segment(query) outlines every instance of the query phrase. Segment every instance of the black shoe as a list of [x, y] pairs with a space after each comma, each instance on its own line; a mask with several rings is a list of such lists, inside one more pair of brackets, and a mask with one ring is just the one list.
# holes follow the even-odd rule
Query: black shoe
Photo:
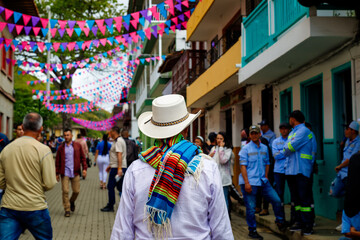
[[75, 206], [74, 202], [70, 202], [70, 209], [73, 213], [75, 210]]
[[302, 229], [302, 234], [306, 236], [306, 235], [310, 235], [313, 234], [313, 228], [311, 227], [306, 227]]
[[64, 215], [66, 217], [70, 217], [70, 211], [66, 211]]
[[296, 223], [292, 225], [289, 230], [292, 231], [301, 231], [303, 227], [302, 226], [300, 223]]
[[263, 238], [261, 235], [260, 236], [256, 230], [254, 231], [249, 232], [248, 236], [251, 238], [255, 239], [259, 239], [262, 240]]
[[281, 232], [285, 232], [286, 228], [287, 228], [287, 224], [285, 222], [281, 223], [277, 222], [276, 224], [278, 228]]
[[114, 212], [114, 210], [112, 206], [106, 205], [105, 207], [100, 210], [103, 212]]

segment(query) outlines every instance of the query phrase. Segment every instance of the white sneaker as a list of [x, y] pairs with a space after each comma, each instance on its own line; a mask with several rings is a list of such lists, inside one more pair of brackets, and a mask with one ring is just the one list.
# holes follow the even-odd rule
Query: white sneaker
[[336, 231], [341, 232], [342, 230], [342, 224], [341, 224], [335, 228]]

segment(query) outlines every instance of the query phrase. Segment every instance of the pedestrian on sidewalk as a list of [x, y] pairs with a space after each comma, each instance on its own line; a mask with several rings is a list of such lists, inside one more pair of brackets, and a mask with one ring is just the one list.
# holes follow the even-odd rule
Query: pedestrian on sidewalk
[[250, 238], [259, 239], [263, 239], [263, 237], [258, 234], [256, 230], [255, 210], [256, 202], [256, 196], [258, 191], [261, 191], [264, 198], [272, 204], [276, 218], [276, 224], [280, 230], [284, 230], [284, 216], [281, 210], [281, 200], [269, 182], [268, 178], [269, 166], [269, 155], [268, 148], [260, 142], [260, 127], [254, 125], [249, 128], [249, 130], [251, 141], [241, 149], [239, 154], [240, 158], [240, 167], [241, 173], [239, 177], [239, 182], [244, 198], [246, 209], [246, 218], [248, 226]]
[[160, 96], [152, 101], [152, 112], [144, 112], [138, 119], [139, 130], [147, 136], [155, 139], [154, 145], [141, 153], [140, 159], [133, 162], [126, 173], [124, 183], [124, 190], [113, 228], [111, 239], [175, 239], [220, 239], [224, 240], [233, 239], [231, 227], [224, 198], [220, 174], [216, 163], [206, 155], [201, 153], [200, 148], [183, 138], [187, 135], [188, 127], [201, 113], [194, 114], [188, 113], [184, 97], [176, 94]]
[[41, 116], [36, 113], [30, 113], [25, 116], [23, 123], [24, 135], [7, 146], [0, 154], [0, 189], [6, 189], [3, 199], [0, 214], [0, 238], [3, 240], [9, 240], [18, 239], [22, 232], [27, 228], [36, 239], [52, 239], [53, 236], [52, 231], [51, 221], [46, 200], [45, 192], [53, 188], [56, 184], [55, 165], [52, 153], [49, 147], [37, 141], [36, 139], [43, 129], [42, 125], [43, 121]]
[[312, 135], [311, 131], [305, 126], [305, 118], [302, 112], [297, 109], [290, 114], [289, 123], [293, 129], [289, 135], [288, 139], [285, 143], [283, 153], [286, 158], [285, 167], [286, 168], [285, 172], [287, 179], [291, 196], [291, 200], [292, 204], [295, 208], [295, 223], [290, 227], [290, 231], [302, 231], [302, 234], [309, 235], [313, 233], [313, 217], [311, 211], [311, 194], [309, 190], [311, 187], [311, 175], [313, 170]]
[[342, 217], [342, 233], [346, 236], [339, 239], [341, 240], [345, 240], [360, 239], [360, 192], [358, 186], [360, 182], [360, 153], [356, 153], [350, 157], [348, 168], [348, 179], [346, 187], [345, 199], [344, 204], [344, 209]]
[[221, 176], [224, 195], [228, 211], [229, 213], [229, 194], [230, 188], [232, 184], [231, 171], [231, 165], [232, 147], [230, 142], [227, 137], [225, 132], [219, 132], [216, 137], [217, 145], [213, 147], [209, 155], [209, 156], [213, 158], [217, 164], [220, 172], [220, 176]]
[[24, 134], [23, 128], [22, 124], [17, 124], [16, 127], [15, 131], [16, 133], [15, 139], [14, 137], [10, 142], [10, 143], [19, 138], [23, 136]]
[[106, 185], [107, 177], [108, 175], [106, 170], [109, 165], [109, 152], [111, 148], [111, 144], [108, 141], [108, 134], [104, 134], [101, 142], [97, 145], [95, 153], [94, 166], [97, 165], [99, 169], [100, 189], [106, 189]]
[[123, 130], [122, 133], [122, 137], [124, 140], [126, 144], [126, 155], [127, 167], [129, 167], [131, 163], [137, 159], [138, 159], [138, 154], [137, 147], [135, 142], [136, 141], [129, 138], [129, 131], [127, 130]]
[[121, 188], [119, 189], [118, 187], [119, 193], [122, 189], [123, 177], [126, 171], [127, 166], [126, 157], [127, 154], [126, 149], [126, 144], [124, 140], [120, 135], [120, 127], [115, 126], [111, 129], [110, 134], [111, 138], [115, 140], [112, 145], [109, 153], [110, 161], [110, 165], [106, 169], [107, 172], [109, 172], [109, 176], [107, 188], [108, 188], [108, 202], [105, 207], [100, 210], [103, 212], [114, 212], [115, 196], [115, 188], [118, 184]]
[[[91, 166], [89, 155], [89, 150], [87, 145], [86, 140], [82, 135], [81, 133], [77, 134], [77, 139], [74, 141], [80, 144], [84, 153], [86, 159], [87, 165], [88, 167], [92, 167]], [[85, 177], [84, 178], [85, 180]]]
[[273, 141], [272, 148], [272, 153], [275, 160], [274, 169], [274, 188], [281, 200], [281, 206], [282, 204], [281, 210], [282, 214], [285, 218], [284, 205], [284, 200], [285, 182], [286, 178], [285, 173], [285, 164], [286, 158], [283, 154], [283, 149], [286, 141], [291, 130], [291, 127], [289, 123], [281, 123], [279, 127], [281, 136], [277, 138]]
[[209, 154], [209, 150], [208, 149], [209, 147], [202, 136], [197, 136], [195, 139], [194, 144], [195, 144], [200, 147], [203, 153], [205, 154]]
[[[75, 201], [79, 195], [80, 189], [80, 181], [81, 165], [83, 169], [82, 174], [83, 178], [85, 178], [87, 173], [87, 165], [85, 155], [83, 150], [80, 144], [72, 140], [73, 135], [71, 129], [64, 129], [64, 136], [65, 140], [58, 148], [56, 156], [56, 173], [57, 181], [60, 181], [61, 177], [63, 206], [65, 211], [65, 217], [70, 217], [70, 209], [73, 213], [75, 210]], [[71, 183], [72, 193], [70, 200], [69, 199], [69, 183]]]
[[272, 144], [276, 137], [275, 133], [271, 130], [269, 121], [266, 119], [264, 119], [259, 123], [261, 131], [261, 136], [264, 138], [266, 138], [269, 144], [270, 148], [272, 147]]
[[213, 132], [210, 132], [208, 136], [208, 143], [207, 141], [208, 147], [208, 151], [210, 152], [214, 146], [215, 147], [217, 144], [216, 140], [217, 136], [217, 133]]

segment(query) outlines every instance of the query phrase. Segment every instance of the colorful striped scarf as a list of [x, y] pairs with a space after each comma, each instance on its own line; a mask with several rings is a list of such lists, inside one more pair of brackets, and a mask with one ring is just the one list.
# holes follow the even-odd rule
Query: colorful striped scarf
[[199, 175], [198, 172], [201, 158], [197, 156], [201, 151], [199, 147], [184, 139], [182, 135], [180, 134], [168, 139], [159, 139], [155, 140], [154, 146], [142, 152], [139, 156], [141, 160], [149, 164], [156, 169], [150, 188], [146, 208], [146, 215], [147, 213], [149, 231], [153, 233], [155, 238], [166, 238], [171, 235], [170, 220], [174, 207], [176, 203], [184, 180], [185, 174]]

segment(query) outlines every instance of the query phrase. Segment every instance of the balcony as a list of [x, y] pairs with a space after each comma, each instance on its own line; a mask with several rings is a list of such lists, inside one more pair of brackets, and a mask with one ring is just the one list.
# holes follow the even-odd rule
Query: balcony
[[239, 84], [245, 81], [248, 83], [267, 83], [276, 80], [297, 69], [314, 59], [330, 51], [352, 38], [356, 22], [355, 18], [349, 17], [327, 17], [317, 16], [317, 10], [312, 8], [310, 9], [300, 5], [297, 0], [264, 0], [257, 7], [248, 17], [243, 20], [242, 27], [242, 67], [239, 72]]
[[165, 86], [170, 79], [172, 77], [168, 74], [163, 74], [159, 73], [159, 69], [163, 62], [162, 61], [158, 61], [152, 72], [150, 76], [150, 89], [149, 96], [153, 98], [157, 97], [161, 95], [163, 90], [164, 90]]

